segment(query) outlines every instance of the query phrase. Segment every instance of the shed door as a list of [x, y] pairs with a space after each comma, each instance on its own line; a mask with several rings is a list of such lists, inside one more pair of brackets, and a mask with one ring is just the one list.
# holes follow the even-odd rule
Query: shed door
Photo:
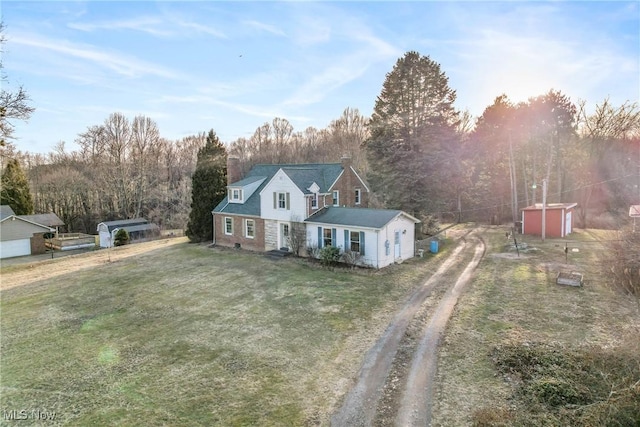
[[19, 240], [13, 240], [0, 242], [0, 258], [6, 258], [29, 255], [31, 254], [31, 246], [30, 239], [21, 239]]
[[395, 258], [400, 258], [401, 256], [401, 248], [400, 244], [401, 240], [401, 234], [400, 230], [395, 230], [394, 233], [394, 252]]
[[567, 211], [565, 222], [565, 236], [571, 233], [572, 231], [572, 226], [571, 228], [572, 220], [572, 213], [570, 210], [568, 213]]

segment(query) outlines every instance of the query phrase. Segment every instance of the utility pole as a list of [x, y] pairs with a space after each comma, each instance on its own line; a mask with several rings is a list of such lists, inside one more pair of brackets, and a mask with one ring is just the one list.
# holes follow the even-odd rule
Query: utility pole
[[544, 243], [545, 239], [546, 229], [546, 210], [547, 190], [547, 178], [543, 179], [543, 193], [542, 214], [542, 228], [541, 232], [542, 236], [542, 240]]

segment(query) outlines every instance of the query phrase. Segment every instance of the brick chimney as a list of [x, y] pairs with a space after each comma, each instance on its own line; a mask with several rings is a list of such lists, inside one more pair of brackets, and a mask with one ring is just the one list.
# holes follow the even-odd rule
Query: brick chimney
[[352, 157], [346, 154], [342, 156], [341, 161], [341, 162], [343, 169], [347, 170], [352, 164]]
[[352, 161], [352, 157], [346, 154], [341, 157], [341, 162], [343, 170], [344, 190], [340, 196], [340, 201], [341, 205], [346, 206], [354, 206], [355, 204], [354, 198], [355, 198], [352, 179], [352, 173], [351, 169]]
[[240, 157], [233, 155], [229, 155], [227, 158], [227, 185], [230, 185], [240, 180], [241, 176]]

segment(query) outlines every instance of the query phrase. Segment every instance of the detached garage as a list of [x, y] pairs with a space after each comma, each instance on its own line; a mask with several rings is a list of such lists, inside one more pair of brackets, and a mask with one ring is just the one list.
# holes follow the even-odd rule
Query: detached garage
[[47, 226], [33, 222], [21, 216], [15, 215], [9, 206], [2, 206], [2, 216], [0, 220], [0, 259], [29, 255], [32, 255], [32, 241], [38, 237], [42, 238], [42, 233], [55, 232], [56, 230]]
[[[578, 203], [551, 203], [546, 205], [545, 209], [546, 213], [545, 228], [545, 237], [564, 237], [571, 233], [573, 229], [574, 219], [574, 209]], [[522, 234], [535, 235], [542, 236], [542, 215], [543, 207], [541, 203], [540, 203], [522, 209]]]

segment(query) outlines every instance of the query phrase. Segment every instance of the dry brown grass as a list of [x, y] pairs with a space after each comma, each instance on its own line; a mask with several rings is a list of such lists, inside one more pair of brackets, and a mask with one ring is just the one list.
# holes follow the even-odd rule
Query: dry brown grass
[[[469, 425], [475, 412], [487, 407], [498, 407], [510, 414], [514, 404], [511, 399], [515, 386], [498, 374], [490, 355], [495, 348], [506, 343], [539, 342], [552, 344], [566, 349], [588, 346], [606, 349], [617, 348], [640, 336], [640, 311], [637, 302], [614, 292], [604, 284], [605, 272], [601, 271], [597, 262], [600, 255], [606, 251], [602, 244], [595, 242], [592, 233], [577, 232], [569, 237], [569, 248], [578, 248], [580, 252], [570, 252], [566, 262], [564, 252], [565, 240], [548, 239], [543, 244], [539, 239], [519, 236], [534, 249], [522, 257], [513, 256], [507, 248], [503, 229], [496, 227], [486, 233], [485, 238], [489, 244], [488, 253], [478, 269], [476, 277], [460, 300], [454, 316], [450, 321], [441, 351], [438, 375], [438, 387], [434, 401], [433, 426], [456, 426]], [[585, 286], [580, 288], [555, 285], [555, 276], [562, 268], [578, 271], [585, 275]]]

